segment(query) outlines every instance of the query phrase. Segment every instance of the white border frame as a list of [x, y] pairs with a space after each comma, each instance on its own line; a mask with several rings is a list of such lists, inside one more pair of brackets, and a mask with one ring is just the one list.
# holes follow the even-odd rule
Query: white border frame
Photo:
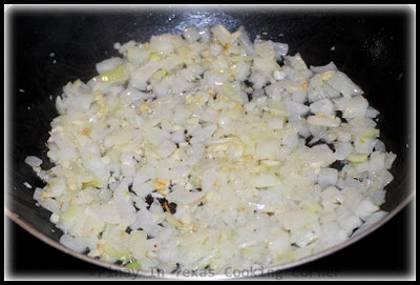
[[[247, 5], [237, 5], [233, 6], [224, 4], [214, 5], [116, 5], [109, 4], [105, 5], [16, 5], [6, 4], [4, 7], [4, 33], [5, 37], [4, 70], [5, 77], [4, 92], [4, 135], [5, 139], [4, 150], [5, 155], [4, 166], [4, 189], [9, 189], [10, 181], [7, 171], [10, 170], [9, 166], [9, 162], [6, 158], [10, 148], [8, 139], [9, 131], [10, 114], [8, 90], [10, 86], [6, 74], [8, 67], [7, 41], [8, 35], [8, 23], [7, 19], [8, 13], [12, 10], [30, 10], [37, 11], [69, 9], [77, 10], [81, 9], [86, 10], [86, 8], [93, 9], [100, 8], [105, 10], [142, 8], [165, 9], [174, 8], [179, 9], [195, 7], [204, 8], [229, 9], [261, 9], [268, 8], [273, 9], [273, 5], [259, 5], [255, 4]], [[275, 5], [276, 8], [315, 10], [320, 9], [324, 11], [339, 10], [353, 10], [362, 9], [368, 11], [372, 11], [391, 10], [395, 8], [407, 7], [412, 14], [412, 34], [410, 35], [412, 39], [412, 59], [414, 59], [411, 72], [413, 85], [411, 92], [413, 94], [412, 115], [411, 119], [413, 131], [413, 137], [411, 145], [413, 148], [413, 157], [412, 177], [413, 197], [415, 194], [416, 184], [415, 173], [416, 165], [415, 161], [416, 149], [416, 80], [416, 5], [384, 5], [380, 8], [376, 5], [305, 5]], [[5, 249], [4, 260], [5, 280], [32, 280], [36, 279], [43, 280], [70, 280], [77, 280], [96, 279], [92, 278], [60, 275], [61, 276], [45, 276], [45, 279], [38, 276], [31, 277], [27, 275], [23, 276], [12, 276], [7, 265], [8, 257], [10, 253], [8, 250], [9, 236], [6, 230], [6, 225], [11, 222], [6, 218], [6, 214], [22, 226], [6, 208], [7, 200], [6, 190], [4, 192], [4, 203], [5, 211], [4, 222], [5, 228], [4, 251]], [[415, 220], [416, 205], [414, 196], [412, 203], [411, 223], [412, 222], [411, 246], [413, 250], [412, 259], [410, 263], [414, 271], [402, 279], [415, 280], [416, 256], [415, 243], [416, 239]], [[389, 280], [394, 278], [375, 276], [370, 277], [342, 276], [332, 279], [337, 280], [362, 279]], [[386, 218], [376, 225], [369, 231], [348, 243], [341, 244], [340, 246], [344, 247], [360, 239], [383, 224], [394, 215], [388, 215]], [[333, 248], [326, 252], [322, 252], [304, 259], [305, 263], [318, 258], [329, 254], [337, 250]], [[116, 278], [111, 277], [112, 280], [143, 279], [145, 278], [138, 275], [136, 279], [129, 275], [126, 277], [120, 272], [115, 271]], [[302, 260], [282, 266], [282, 269], [294, 267], [297, 263], [301, 264]], [[57, 248], [74, 256], [71, 251], [59, 245]], [[33, 234], [45, 242], [47, 240], [39, 232]], [[311, 278], [311, 280], [330, 280], [330, 278], [319, 277]], [[307, 278], [291, 278], [294, 280], [307, 280]], [[271, 278], [257, 278], [252, 280], [264, 279], [265, 280]], [[223, 278], [223, 276], [216, 276], [216, 279]], [[290, 280], [287, 277], [279, 280]], [[104, 278], [96, 278], [99, 280], [104, 280]], [[399, 276], [394, 279], [401, 279]], [[166, 276], [170, 278], [175, 276]], [[124, 277], [118, 278], [119, 275]]]

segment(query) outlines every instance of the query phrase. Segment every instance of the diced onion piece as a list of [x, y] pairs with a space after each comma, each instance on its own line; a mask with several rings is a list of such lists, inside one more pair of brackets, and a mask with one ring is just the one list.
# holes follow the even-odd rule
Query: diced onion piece
[[350, 118], [361, 117], [365, 116], [368, 105], [367, 101], [364, 97], [360, 96], [356, 96], [349, 99], [344, 110], [343, 117], [346, 118]]
[[347, 158], [349, 161], [357, 163], [366, 161], [368, 156], [366, 155], [368, 154], [351, 153], [353, 154], [350, 154]]
[[335, 111], [333, 103], [328, 99], [322, 99], [320, 100], [315, 102], [310, 105], [310, 111], [313, 113], [321, 113], [326, 115], [330, 115], [330, 116], [335, 114]]
[[333, 62], [331, 62], [324, 66], [311, 66], [310, 69], [314, 72], [319, 73], [323, 73], [329, 71], [336, 71], [337, 69], [337, 68]]
[[25, 163], [31, 166], [32, 167], [37, 167], [41, 165], [43, 161], [39, 158], [35, 156], [27, 156], [25, 159]]
[[364, 220], [368, 217], [373, 213], [379, 210], [379, 207], [371, 202], [369, 199], [365, 199], [361, 201], [359, 205], [356, 209], [355, 212], [360, 218]]
[[82, 243], [78, 241], [74, 238], [71, 236], [66, 234], [60, 237], [60, 243], [76, 252], [81, 253], [85, 251], [86, 250], [86, 246]]
[[115, 68], [123, 63], [123, 59], [122, 59], [118, 57], [113, 57], [96, 64], [96, 69], [98, 73], [103, 73], [107, 71], [111, 70]]
[[288, 44], [283, 43], [279, 43], [275, 42], [274, 41], [273, 46], [276, 55], [276, 59], [280, 60], [283, 56], [287, 55], [289, 49]]
[[194, 27], [188, 27], [183, 31], [183, 35], [186, 40], [191, 43], [194, 42], [196, 42], [200, 37], [200, 35], [198, 29]]
[[318, 182], [321, 187], [325, 187], [331, 185], [335, 185], [337, 181], [338, 170], [331, 168], [321, 168], [321, 169], [318, 176]]
[[337, 127], [340, 125], [341, 121], [340, 119], [334, 116], [325, 116], [321, 114], [316, 114], [318, 115], [310, 116], [307, 119], [307, 120], [309, 124], [317, 126], [333, 127]]
[[218, 25], [211, 28], [211, 31], [216, 39], [223, 45], [225, 45], [231, 43], [233, 39], [232, 36], [232, 35], [225, 27], [221, 25]]
[[276, 186], [281, 184], [281, 181], [275, 176], [270, 174], [266, 174], [264, 173], [254, 177], [253, 178], [251, 181], [251, 183], [254, 187], [261, 188]]
[[120, 83], [125, 81], [129, 78], [129, 74], [127, 68], [122, 64], [111, 70], [108, 70], [100, 74], [100, 77], [102, 82], [115, 83]]
[[332, 86], [333, 88], [342, 93], [344, 97], [349, 97], [362, 94], [362, 91], [359, 86], [358, 86], [345, 74], [339, 71], [338, 71], [329, 79], [328, 80], [328, 84]]

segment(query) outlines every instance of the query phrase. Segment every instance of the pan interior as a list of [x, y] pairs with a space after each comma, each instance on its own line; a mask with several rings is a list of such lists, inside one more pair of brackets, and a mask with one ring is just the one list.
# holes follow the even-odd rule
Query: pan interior
[[116, 42], [124, 43], [129, 40], [148, 41], [152, 35], [167, 32], [180, 33], [187, 25], [206, 26], [221, 24], [234, 31], [241, 25], [245, 26], [252, 39], [258, 34], [267, 33], [263, 38], [289, 43], [290, 55], [299, 51], [306, 62], [312, 65], [323, 65], [332, 61], [364, 90], [370, 104], [381, 112], [379, 127], [382, 132], [381, 136], [388, 148], [398, 155], [393, 168], [394, 181], [388, 186], [387, 201], [383, 206], [383, 210], [392, 211], [410, 195], [410, 155], [411, 149], [410, 96], [408, 71], [410, 67], [409, 54], [409, 18], [404, 11], [374, 13], [357, 11], [335, 12], [286, 10], [178, 9], [173, 10], [153, 9], [109, 11], [102, 12], [62, 11], [35, 12], [15, 10], [11, 15], [9, 77], [11, 84], [9, 95], [11, 106], [11, 134], [10, 138], [12, 171], [8, 197], [8, 208], [47, 237], [57, 241], [61, 234], [49, 220], [49, 212], [37, 206], [32, 198], [33, 191], [26, 188], [22, 183], [27, 182], [36, 187], [44, 185], [23, 161], [27, 155], [37, 155], [47, 162], [45, 142], [48, 138], [49, 123], [57, 115], [54, 105], [54, 98], [61, 93], [61, 87], [68, 82], [78, 79], [87, 80], [95, 74], [95, 63], [107, 58], [116, 53], [112, 46]]

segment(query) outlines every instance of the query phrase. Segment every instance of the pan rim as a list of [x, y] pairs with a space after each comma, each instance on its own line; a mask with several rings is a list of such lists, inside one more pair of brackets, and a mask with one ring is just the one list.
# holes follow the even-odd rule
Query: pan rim
[[[351, 245], [375, 231], [386, 223], [414, 200], [415, 193], [412, 191], [398, 206], [377, 222], [371, 225], [363, 231], [356, 235], [332, 247], [326, 249], [315, 254], [310, 255], [291, 262], [283, 263], [285, 264], [275, 265], [259, 270], [257, 274], [253, 274], [248, 277], [256, 277], [270, 273], [276, 273], [302, 265], [319, 259], [325, 257]], [[106, 269], [122, 272], [128, 274], [127, 276], [136, 276], [146, 278], [157, 278], [150, 271], [136, 270], [130, 269], [117, 265], [101, 261], [80, 253], [73, 251], [42, 233], [28, 222], [24, 220], [17, 214], [5, 206], [5, 215], [14, 222], [33, 236], [53, 247], [69, 255], [92, 264], [97, 265]], [[238, 278], [227, 276], [225, 271], [225, 274], [221, 273], [216, 274], [210, 277], [188, 277], [166, 272], [161, 279], [186, 280], [211, 280], [234, 279]]]
[[[414, 202], [415, 192], [415, 181], [414, 184], [411, 176], [409, 183], [412, 185], [407, 188], [412, 189], [406, 198], [398, 205], [379, 221], [371, 225], [359, 234], [333, 247], [298, 260], [280, 265], [268, 267], [266, 270], [270, 272], [276, 272], [296, 267], [319, 259], [334, 253], [362, 239], [382, 226], [396, 215], [411, 202]], [[40, 240], [69, 255], [88, 262], [102, 267], [108, 269], [135, 275], [149, 277], [153, 277], [145, 271], [136, 271], [124, 269], [123, 267], [103, 262], [86, 256], [73, 251], [65, 247], [42, 233], [16, 213], [12, 211], [5, 205], [5, 215], [22, 228]], [[165, 279], [194, 279], [192, 278], [187, 278], [173, 274], [165, 274]], [[212, 277], [211, 279], [230, 279], [223, 274]], [[412, 162], [416, 160], [411, 158], [410, 167], [413, 170]], [[20, 9], [15, 8], [8, 12], [15, 12]], [[415, 141], [415, 136], [413, 137], [410, 143]], [[267, 272], [260, 272], [262, 273], [254, 276], [258, 276]], [[403, 9], [406, 11], [411, 11], [411, 9]], [[411, 129], [413, 122], [410, 125]], [[413, 117], [415, 118], [415, 111]], [[414, 127], [415, 125], [415, 119], [414, 120]]]

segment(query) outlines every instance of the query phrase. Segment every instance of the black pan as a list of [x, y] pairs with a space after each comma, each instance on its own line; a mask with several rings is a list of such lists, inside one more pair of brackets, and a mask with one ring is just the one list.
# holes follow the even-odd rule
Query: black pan
[[[248, 7], [243, 9], [214, 8], [160, 9], [152, 8], [116, 10], [112, 9], [90, 11], [74, 10], [26, 11], [14, 8], [7, 16], [10, 20], [9, 43], [9, 88], [11, 132], [9, 138], [12, 169], [10, 177], [11, 184], [8, 188], [6, 213], [11, 219], [42, 240], [63, 251], [92, 263], [118, 270], [126, 270], [119, 266], [107, 264], [69, 250], [57, 243], [61, 234], [49, 220], [49, 212], [37, 206], [32, 198], [33, 190], [29, 190], [22, 184], [26, 181], [39, 188], [43, 184], [23, 161], [27, 155], [36, 155], [47, 161], [45, 144], [48, 137], [49, 123], [57, 114], [54, 105], [54, 98], [61, 93], [62, 86], [79, 78], [85, 81], [95, 75], [95, 63], [107, 58], [116, 53], [112, 46], [116, 42], [124, 43], [129, 40], [148, 41], [151, 35], [167, 32], [179, 33], [187, 26], [195, 25], [200, 27], [222, 24], [234, 31], [241, 25], [245, 26], [253, 39], [259, 33], [264, 38], [289, 43], [291, 55], [299, 51], [306, 62], [312, 65], [323, 65], [332, 61], [362, 87], [371, 105], [381, 111], [379, 124], [382, 138], [388, 149], [397, 154], [397, 158], [391, 171], [395, 179], [387, 188], [386, 203], [381, 207], [390, 213], [379, 222], [347, 241], [328, 250], [292, 263], [274, 267], [268, 270], [280, 270], [308, 262], [336, 251], [358, 240], [383, 224], [409, 203], [414, 194], [411, 181], [412, 164], [411, 155], [413, 130], [410, 123], [412, 99], [415, 95], [409, 87], [411, 83], [411, 28], [410, 24], [412, 14], [405, 9], [396, 9], [377, 12], [355, 11], [301, 10], [296, 8], [258, 9]], [[43, 167], [50, 167], [49, 162], [44, 162]], [[138, 274], [148, 275], [147, 271]]]

